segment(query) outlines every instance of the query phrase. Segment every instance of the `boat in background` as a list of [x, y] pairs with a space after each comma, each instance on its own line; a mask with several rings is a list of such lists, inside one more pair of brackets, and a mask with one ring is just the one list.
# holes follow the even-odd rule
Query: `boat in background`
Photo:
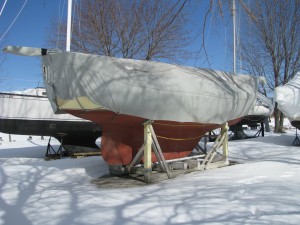
[[[101, 152], [104, 160], [110, 165], [129, 165], [144, 141], [143, 123], [148, 120], [153, 121], [153, 126], [165, 159], [171, 159], [183, 157], [189, 155], [201, 138], [207, 132], [220, 127], [227, 122], [231, 125], [238, 122], [243, 117], [248, 115], [256, 99], [260, 78], [244, 75], [234, 75], [229, 73], [206, 69], [200, 69], [157, 62], [117, 58], [87, 54], [35, 48], [9, 46], [3, 50], [9, 53], [31, 56], [40, 56], [43, 62], [42, 66], [44, 81], [48, 97], [56, 112], [63, 111], [82, 118], [96, 122], [102, 129]], [[154, 153], [151, 161], [156, 161]]]
[[290, 120], [292, 126], [297, 127], [295, 128], [300, 129], [300, 72], [298, 72], [289, 82], [282, 86], [275, 88], [274, 96], [274, 100], [277, 102], [277, 106], [280, 111]]
[[[240, 122], [229, 128], [234, 132], [234, 139], [242, 139], [247, 138], [247, 136], [244, 132], [243, 129], [243, 125], [246, 125], [250, 127], [256, 127], [258, 123], [262, 125], [260, 129], [264, 129], [263, 126], [263, 122], [272, 115], [274, 109], [274, 105], [272, 101], [260, 93], [258, 91], [256, 100], [252, 106], [249, 112], [249, 114], [243, 117]], [[238, 47], [236, 43], [240, 43], [237, 41], [236, 20], [236, 2], [237, 1], [233, 0], [231, 2], [232, 18], [233, 30], [232, 28], [233, 33], [232, 38], [233, 36], [233, 74], [236, 74], [236, 65], [237, 47]], [[261, 78], [264, 79], [264, 83], [266, 83], [266, 78]]]
[[249, 115], [246, 116], [242, 119], [241, 123], [251, 126], [253, 124], [261, 123], [271, 116], [274, 110], [274, 105], [273, 101], [269, 99], [265, 96], [259, 92], [258, 92], [256, 101], [255, 102], [253, 106], [249, 112]]
[[[264, 129], [265, 121], [266, 121], [271, 117], [274, 110], [274, 102], [262, 94], [258, 92], [256, 100], [251, 108], [249, 112], [249, 115], [243, 117], [240, 122], [230, 127], [230, 129], [234, 134], [235, 135], [231, 138], [236, 140], [238, 139], [242, 139], [256, 137], [260, 135], [264, 136]], [[251, 128], [257, 128], [259, 124], [260, 125], [260, 129], [259, 130], [254, 136], [250, 136], [250, 137], [244, 132], [243, 125], [246, 125]]]
[[101, 136], [101, 130], [97, 124], [71, 115], [65, 114], [58, 115], [54, 114], [50, 103], [47, 97], [45, 88], [35, 88], [22, 91], [18, 91], [6, 93], [0, 93], [0, 132], [11, 134], [27, 135], [50, 136], [54, 137], [59, 141], [63, 140], [63, 146], [67, 152], [74, 152], [99, 151], [99, 147], [95, 143], [96, 139]]

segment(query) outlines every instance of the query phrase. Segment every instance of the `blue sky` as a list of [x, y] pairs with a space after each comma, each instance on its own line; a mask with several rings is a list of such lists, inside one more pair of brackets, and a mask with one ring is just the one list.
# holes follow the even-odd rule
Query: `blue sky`
[[[4, 38], [0, 42], [1, 49], [7, 45], [27, 46], [38, 47], [45, 47], [45, 41], [50, 25], [51, 19], [58, 15], [59, 10], [58, 6], [60, 2], [57, 0], [28, 0], [20, 15]], [[4, 81], [0, 83], [0, 90], [4, 91], [21, 90], [29, 88], [37, 87], [38, 85], [43, 86], [41, 73], [40, 58], [36, 57], [25, 57], [5, 54], [5, 59], [3, 71], [6, 75]], [[0, 17], [0, 27], [1, 37], [8, 28], [18, 13], [25, 1], [26, 0], [8, 0], [1, 16]], [[0, 2], [1, 8], [5, 0], [1, 0]]]
[[[5, 7], [0, 18], [0, 35], [2, 36], [14, 19], [26, 1], [26, 4], [19, 16], [5, 37], [0, 42], [1, 49], [7, 45], [11, 45], [37, 47], [42, 47], [47, 48], [46, 41], [46, 36], [49, 34], [51, 21], [58, 18], [60, 9], [58, 5], [66, 4], [66, 0], [26, 0], [7, 0]], [[0, 83], [0, 91], [5, 91], [22, 90], [39, 86], [43, 86], [42, 80], [40, 58], [38, 57], [28, 57], [5, 54], [5, 62], [3, 68], [3, 73], [7, 75]], [[207, 31], [207, 47], [211, 68], [220, 70], [231, 71], [231, 57], [228, 48], [226, 48], [225, 43], [230, 43], [231, 33], [231, 22], [226, 25], [220, 24], [209, 26], [209, 21]], [[198, 12], [194, 16], [196, 24], [202, 25], [203, 12], [207, 6], [201, 4]], [[203, 62], [203, 60], [199, 60], [195, 66], [208, 67], [207, 63]], [[195, 59], [193, 57], [184, 64], [190, 66], [194, 66]], [[200, 38], [190, 48], [200, 48]], [[6, 0], [0, 0], [1, 9]], [[207, 4], [210, 0], [205, 0], [203, 4]], [[191, 0], [191, 4], [196, 3]], [[64, 11], [66, 12], [66, 7]]]

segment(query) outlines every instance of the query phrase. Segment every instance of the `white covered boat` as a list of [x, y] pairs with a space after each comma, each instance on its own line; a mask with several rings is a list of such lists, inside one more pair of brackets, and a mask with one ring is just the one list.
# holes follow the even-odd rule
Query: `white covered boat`
[[242, 125], [255, 126], [259, 123], [263, 123], [267, 118], [271, 117], [272, 114], [274, 110], [274, 105], [273, 101], [267, 98], [267, 97], [260, 93], [258, 93], [257, 96], [257, 98], [250, 110], [248, 115], [242, 118], [242, 119], [239, 123]]
[[298, 72], [289, 82], [282, 86], [276, 88], [275, 91], [274, 99], [277, 103], [278, 108], [290, 121], [293, 126], [299, 129], [300, 129], [300, 72]]
[[[250, 109], [248, 117], [249, 116], [253, 116], [254, 118], [252, 119], [259, 121], [257, 122], [262, 121], [266, 118], [270, 117], [272, 115], [274, 108], [274, 103], [268, 98], [262, 94], [258, 92], [257, 97], [253, 107]], [[255, 118], [256, 116], [256, 120]]]
[[17, 91], [6, 93], [0, 93], [0, 132], [12, 134], [29, 135], [50, 136], [54, 137], [60, 141], [63, 135], [63, 143], [65, 148], [70, 151], [94, 150], [98, 147], [95, 143], [96, 139], [101, 136], [101, 129], [96, 124], [68, 114], [62, 114], [58, 115], [54, 114], [50, 103], [46, 95], [46, 90], [43, 88], [35, 88], [33, 89], [29, 89], [22, 91]]
[[[256, 137], [260, 135], [264, 136], [264, 129], [265, 124], [266, 120], [272, 115], [274, 109], [274, 105], [273, 101], [269, 99], [260, 93], [258, 91], [256, 102], [255, 100], [253, 105], [250, 109], [248, 115], [243, 117], [240, 122], [237, 123], [230, 127], [230, 129], [234, 134], [233, 139], [242, 139]], [[260, 124], [260, 128], [257, 133], [253, 136], [247, 136], [247, 135], [244, 131], [243, 125], [247, 125], [247, 126], [255, 128], [259, 126]], [[266, 130], [268, 130], [267, 127]]]
[[153, 126], [166, 159], [182, 157], [188, 155], [199, 141], [202, 135], [209, 131], [219, 127], [226, 122], [232, 124], [237, 122], [243, 117], [248, 115], [257, 97], [257, 89], [260, 78], [244, 75], [237, 75], [213, 70], [192, 68], [162, 63], [128, 59], [124, 59], [70, 52], [52, 51], [41, 49], [18, 47], [8, 47], [3, 51], [16, 54], [41, 56], [45, 84], [48, 96], [55, 111], [62, 110], [69, 113], [98, 123], [103, 129], [101, 148], [103, 158], [111, 165], [128, 165], [143, 143], [143, 121], [148, 120], [153, 120]]

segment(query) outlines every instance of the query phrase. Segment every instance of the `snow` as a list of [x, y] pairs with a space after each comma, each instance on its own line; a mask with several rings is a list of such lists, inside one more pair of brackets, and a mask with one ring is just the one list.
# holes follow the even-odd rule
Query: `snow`
[[[9, 142], [8, 135], [1, 133], [0, 144], [0, 224], [21, 224], [25, 225], [34, 224], [100, 224], [113, 225], [124, 224], [128, 225], [149, 224], [299, 224], [300, 218], [300, 147], [291, 146], [295, 136], [295, 130], [288, 129], [286, 134], [267, 133], [264, 137], [229, 142], [229, 158], [240, 163], [232, 166], [190, 173], [155, 184], [125, 188], [118, 187], [108, 188], [99, 187], [90, 181], [108, 173], [107, 167], [101, 157], [71, 158], [49, 161], [44, 160], [48, 139], [43, 140], [39, 137], [33, 136], [31, 140], [27, 140], [28, 136], [12, 135], [13, 142]], [[59, 143], [54, 143], [57, 148]]]

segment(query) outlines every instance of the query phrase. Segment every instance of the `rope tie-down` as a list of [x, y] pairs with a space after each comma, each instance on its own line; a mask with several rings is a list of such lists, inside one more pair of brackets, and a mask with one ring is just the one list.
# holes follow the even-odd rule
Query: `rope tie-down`
[[[228, 137], [227, 132], [229, 127], [227, 123], [222, 124], [221, 129], [221, 133], [217, 138], [209, 152], [205, 155], [194, 156], [181, 158], [172, 160], [165, 160], [165, 159], [153, 128], [152, 125], [153, 121], [147, 121], [143, 123], [144, 127], [144, 142], [139, 150], [130, 164], [127, 168], [127, 171], [130, 173], [135, 166], [140, 162], [144, 155], [143, 174], [145, 183], [149, 183], [153, 181], [153, 174], [151, 156], [152, 149], [156, 157], [157, 161], [156, 165], [158, 164], [161, 171], [167, 174], [167, 177], [170, 179], [175, 176], [174, 168], [178, 166], [182, 160], [180, 168], [186, 170], [187, 166], [181, 166], [188, 164], [185, 162], [192, 162], [193, 166], [193, 170], [188, 171], [200, 170], [204, 170], [228, 165]], [[223, 152], [222, 159], [214, 163], [213, 160], [217, 152], [220, 147], [223, 147]]]

